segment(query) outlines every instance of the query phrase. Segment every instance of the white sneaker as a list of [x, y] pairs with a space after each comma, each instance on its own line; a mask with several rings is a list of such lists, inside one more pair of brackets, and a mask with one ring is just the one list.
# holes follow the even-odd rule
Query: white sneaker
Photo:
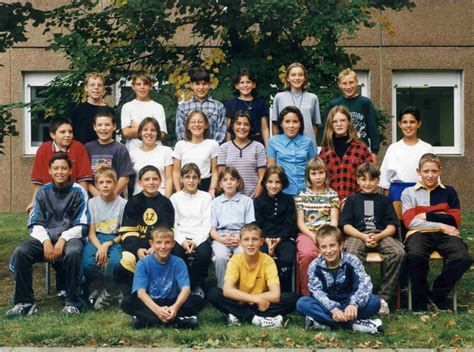
[[372, 334], [376, 334], [383, 333], [383, 325], [381, 320], [379, 319], [359, 319], [354, 322], [352, 326], [352, 330], [355, 332], [359, 332]]
[[330, 330], [330, 327], [326, 325], [320, 323], [315, 320], [311, 317], [310, 316], [306, 316], [305, 321], [305, 329], [306, 331], [311, 330]]
[[227, 325], [230, 326], [240, 326], [240, 322], [237, 317], [232, 314], [229, 313], [227, 316]]
[[390, 310], [387, 302], [383, 299], [381, 299], [381, 305], [380, 309], [378, 313], [378, 315], [383, 316], [388, 316], [390, 314]]
[[252, 321], [252, 324], [263, 328], [281, 328], [283, 325], [283, 316], [279, 315], [275, 317], [263, 317], [256, 315], [255, 315]]

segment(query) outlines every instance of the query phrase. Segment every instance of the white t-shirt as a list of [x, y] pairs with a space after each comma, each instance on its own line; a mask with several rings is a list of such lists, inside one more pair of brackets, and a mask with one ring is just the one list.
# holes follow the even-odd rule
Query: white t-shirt
[[207, 139], [197, 144], [182, 140], [177, 142], [172, 157], [181, 161], [181, 169], [186, 164], [192, 162], [198, 166], [201, 173], [201, 179], [205, 179], [211, 177], [211, 158], [217, 158], [219, 144], [215, 140]]
[[172, 156], [173, 154], [172, 149], [169, 147], [161, 145], [157, 145], [153, 150], [149, 151], [144, 151], [140, 148], [133, 149], [130, 153], [130, 156], [136, 176], [135, 186], [133, 195], [137, 194], [143, 190], [141, 186], [138, 183], [138, 174], [141, 168], [148, 165], [152, 165], [158, 168], [161, 175], [162, 181], [160, 186], [159, 191], [162, 195], [165, 195], [166, 180], [165, 177], [165, 167], [173, 164]]
[[430, 144], [419, 139], [415, 145], [406, 145], [402, 138], [401, 140], [389, 146], [384, 157], [381, 167], [381, 176], [379, 186], [385, 189], [389, 189], [391, 184], [395, 182], [418, 182], [419, 177], [416, 171], [421, 156], [426, 153], [433, 153], [433, 148]]
[[[135, 99], [123, 105], [121, 113], [121, 127], [123, 128], [131, 126], [133, 120], [137, 125], [137, 127], [144, 118], [149, 117], [155, 118], [158, 122], [162, 132], [167, 133], [165, 113], [164, 109], [162, 105], [152, 100], [146, 101], [140, 101]], [[137, 138], [127, 138], [126, 145], [129, 151], [137, 148], [141, 146], [141, 141]]]

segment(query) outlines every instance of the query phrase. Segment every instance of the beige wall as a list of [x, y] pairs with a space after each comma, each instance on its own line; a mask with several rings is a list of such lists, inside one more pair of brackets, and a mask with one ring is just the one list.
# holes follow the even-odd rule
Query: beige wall
[[[460, 192], [461, 202], [464, 209], [474, 210], [474, 205], [468, 201], [474, 196], [474, 187], [469, 172], [474, 164], [474, 129], [472, 117], [474, 112], [474, 17], [474, 2], [466, 0], [416, 0], [417, 6], [412, 12], [404, 11], [396, 13], [391, 11], [384, 14], [389, 23], [388, 30], [381, 30], [379, 26], [371, 29], [363, 29], [356, 39], [342, 42], [349, 50], [362, 58], [357, 68], [370, 70], [371, 98], [378, 107], [390, 112], [392, 108], [392, 88], [391, 79], [393, 70], [458, 70], [462, 72], [463, 82], [463, 102], [462, 106], [464, 138], [464, 151], [463, 156], [443, 157], [444, 169], [443, 181], [455, 186]], [[5, 104], [23, 99], [23, 71], [59, 71], [67, 68], [67, 62], [53, 53], [44, 51], [41, 47], [46, 44], [46, 39], [37, 31], [28, 43], [17, 46], [5, 54], [0, 55], [0, 81], [0, 102]], [[0, 194], [0, 211], [22, 211], [29, 201], [31, 189], [29, 179], [32, 157], [24, 157], [21, 137], [12, 137], [5, 140], [5, 155], [0, 156], [0, 175], [3, 185]], [[18, 122], [18, 131], [22, 132], [22, 113], [16, 110], [15, 117]], [[59, 1], [48, 1], [48, 7]]]

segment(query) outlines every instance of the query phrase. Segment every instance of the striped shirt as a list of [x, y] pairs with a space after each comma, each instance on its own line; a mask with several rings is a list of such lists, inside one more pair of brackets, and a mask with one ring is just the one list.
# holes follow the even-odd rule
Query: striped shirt
[[340, 202], [337, 194], [332, 188], [327, 188], [325, 192], [321, 193], [314, 193], [308, 188], [299, 194], [295, 199], [297, 210], [302, 210], [304, 214], [304, 221], [306, 226], [312, 231], [316, 231], [322, 225], [330, 223], [331, 210], [334, 208], [339, 209], [340, 207]]
[[266, 154], [264, 146], [260, 143], [255, 141], [252, 141], [243, 148], [239, 148], [232, 140], [223, 144], [219, 147], [217, 163], [219, 167], [231, 166], [235, 167], [244, 181], [244, 186], [243, 194], [253, 198], [255, 194], [258, 180], [257, 169], [266, 167]]

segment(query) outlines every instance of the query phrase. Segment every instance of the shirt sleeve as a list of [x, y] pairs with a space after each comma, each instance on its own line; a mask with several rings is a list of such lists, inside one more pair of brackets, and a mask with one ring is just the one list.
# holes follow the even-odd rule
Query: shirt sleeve
[[65, 231], [63, 231], [60, 237], [61, 238], [65, 240], [67, 242], [70, 240], [75, 238], [78, 239], [82, 238], [83, 230], [82, 224], [77, 226], [75, 226]]
[[206, 192], [202, 192], [203, 198], [201, 208], [202, 220], [200, 228], [195, 231], [199, 234], [194, 241], [196, 243], [196, 247], [198, 246], [208, 239], [211, 228], [211, 207], [212, 197]]
[[166, 166], [173, 165], [173, 153], [172, 149], [168, 147], [163, 151], [164, 155], [164, 165]]
[[214, 135], [215, 139], [219, 144], [224, 142], [225, 140], [227, 130], [226, 117], [226, 111], [224, 106], [222, 103], [218, 103], [217, 113], [216, 128]]
[[34, 225], [31, 232], [30, 236], [38, 240], [43, 244], [46, 240], [50, 239], [48, 234], [46, 230], [43, 226], [39, 225]]
[[120, 144], [121, 148], [119, 148], [117, 158], [117, 163], [116, 167], [117, 175], [118, 178], [126, 176], [130, 176], [135, 174], [131, 160], [130, 155], [127, 149], [124, 145]]
[[393, 149], [392, 145], [390, 145], [387, 150], [383, 159], [380, 170], [380, 179], [379, 186], [384, 189], [390, 189], [391, 181], [390, 163], [392, 155], [392, 149]]
[[312, 297], [322, 305], [326, 309], [332, 313], [333, 312], [341, 307], [339, 303], [330, 299], [327, 294], [324, 290], [324, 286], [319, 277], [315, 274], [316, 266], [316, 262], [314, 259], [308, 267], [308, 288], [311, 293]]
[[93, 174], [89, 157], [87, 150], [80, 142], [74, 141], [72, 142], [76, 144], [77, 150], [77, 162], [76, 160], [77, 175], [76, 182], [91, 181], [93, 178]]
[[161, 132], [165, 132], [163, 133], [168, 134], [165, 111], [162, 105], [158, 103], [157, 102], [158, 108], [158, 121], [160, 126]]
[[371, 100], [368, 98], [368, 110], [366, 115], [368, 127], [368, 136], [370, 140], [370, 148], [373, 153], [378, 154], [380, 147], [380, 140], [377, 125], [377, 112]]
[[413, 187], [409, 187], [404, 190], [401, 195], [402, 207], [402, 216], [405, 227], [410, 230], [419, 230], [434, 229], [441, 230], [443, 224], [436, 222], [428, 221], [415, 216], [418, 214], [417, 209], [416, 210], [417, 205], [415, 197], [416, 192]]
[[181, 160], [182, 158], [182, 149], [183, 143], [182, 141], [178, 141], [175, 146], [172, 156], [174, 159]]
[[185, 121], [186, 117], [183, 109], [182, 104], [179, 104], [177, 108], [176, 114], [176, 118], [175, 125], [176, 123], [176, 128], [175, 133], [176, 131], [176, 137], [178, 141], [183, 140], [184, 140], [185, 134]]
[[354, 218], [353, 220], [354, 214], [354, 196], [350, 196], [346, 198], [346, 201], [343, 208], [342, 209], [340, 217], [340, 226], [343, 228], [345, 224], [354, 226]]
[[182, 289], [186, 287], [190, 287], [190, 280], [188, 272], [186, 265], [182, 259], [178, 261], [176, 267], [176, 278], [177, 284], [180, 289]]
[[144, 260], [139, 260], [136, 266], [134, 275], [133, 279], [132, 292], [133, 293], [137, 292], [139, 289], [143, 289], [147, 290], [148, 288], [148, 279], [146, 263]]
[[318, 97], [315, 94], [314, 96], [314, 105], [312, 111], [312, 121], [313, 125], [320, 125], [321, 123], [320, 106]]
[[275, 124], [278, 120], [279, 110], [278, 106], [279, 98], [278, 93], [273, 100], [272, 109], [272, 115], [271, 120], [275, 122]]
[[257, 168], [263, 168], [267, 166], [266, 151], [264, 146], [262, 145], [264, 144], [259, 143], [256, 149], [256, 153], [257, 153], [256, 157], [257, 161]]
[[227, 144], [228, 145], [226, 142], [219, 147], [217, 157], [217, 165], [220, 166], [226, 166]]
[[211, 160], [212, 158], [216, 158], [218, 157], [219, 145], [216, 141], [212, 140], [211, 139], [212, 144], [211, 155]]
[[48, 155], [48, 148], [52, 148], [52, 147], [50, 142], [44, 142], [38, 149], [35, 157], [33, 163], [31, 177], [31, 181], [33, 184], [42, 185], [48, 182], [50, 178], [48, 172], [48, 159], [47, 161]]
[[239, 256], [238, 256], [233, 255], [229, 260], [225, 274], [224, 281], [230, 281], [234, 284], [238, 282], [240, 277], [239, 270], [239, 262], [238, 260]]
[[280, 283], [278, 272], [276, 264], [272, 258], [266, 256], [264, 266], [265, 264], [265, 274], [266, 284], [269, 288], [270, 285], [277, 284], [279, 285]]
[[217, 217], [218, 217], [217, 213], [218, 201], [220, 204], [220, 200], [219, 197], [213, 200], [211, 206], [211, 226], [217, 229], [218, 227], [218, 221]]
[[351, 264], [352, 264], [354, 271], [353, 294], [350, 298], [350, 304], [356, 305], [358, 307], [365, 307], [372, 293], [373, 286], [371, 280], [369, 276], [365, 271], [364, 267], [361, 261], [356, 257], [352, 256]]
[[255, 212], [253, 202], [251, 198], [246, 198], [245, 211], [245, 216], [244, 223], [247, 224], [254, 222], [255, 222]]
[[276, 137], [272, 137], [271, 139], [270, 137], [267, 147], [267, 157], [272, 158], [276, 158], [276, 150], [274, 146], [275, 141], [274, 138]]
[[121, 111], [121, 129], [132, 126], [131, 125], [132, 117], [131, 118], [131, 113], [129, 107], [131, 105], [127, 104], [124, 104]]

